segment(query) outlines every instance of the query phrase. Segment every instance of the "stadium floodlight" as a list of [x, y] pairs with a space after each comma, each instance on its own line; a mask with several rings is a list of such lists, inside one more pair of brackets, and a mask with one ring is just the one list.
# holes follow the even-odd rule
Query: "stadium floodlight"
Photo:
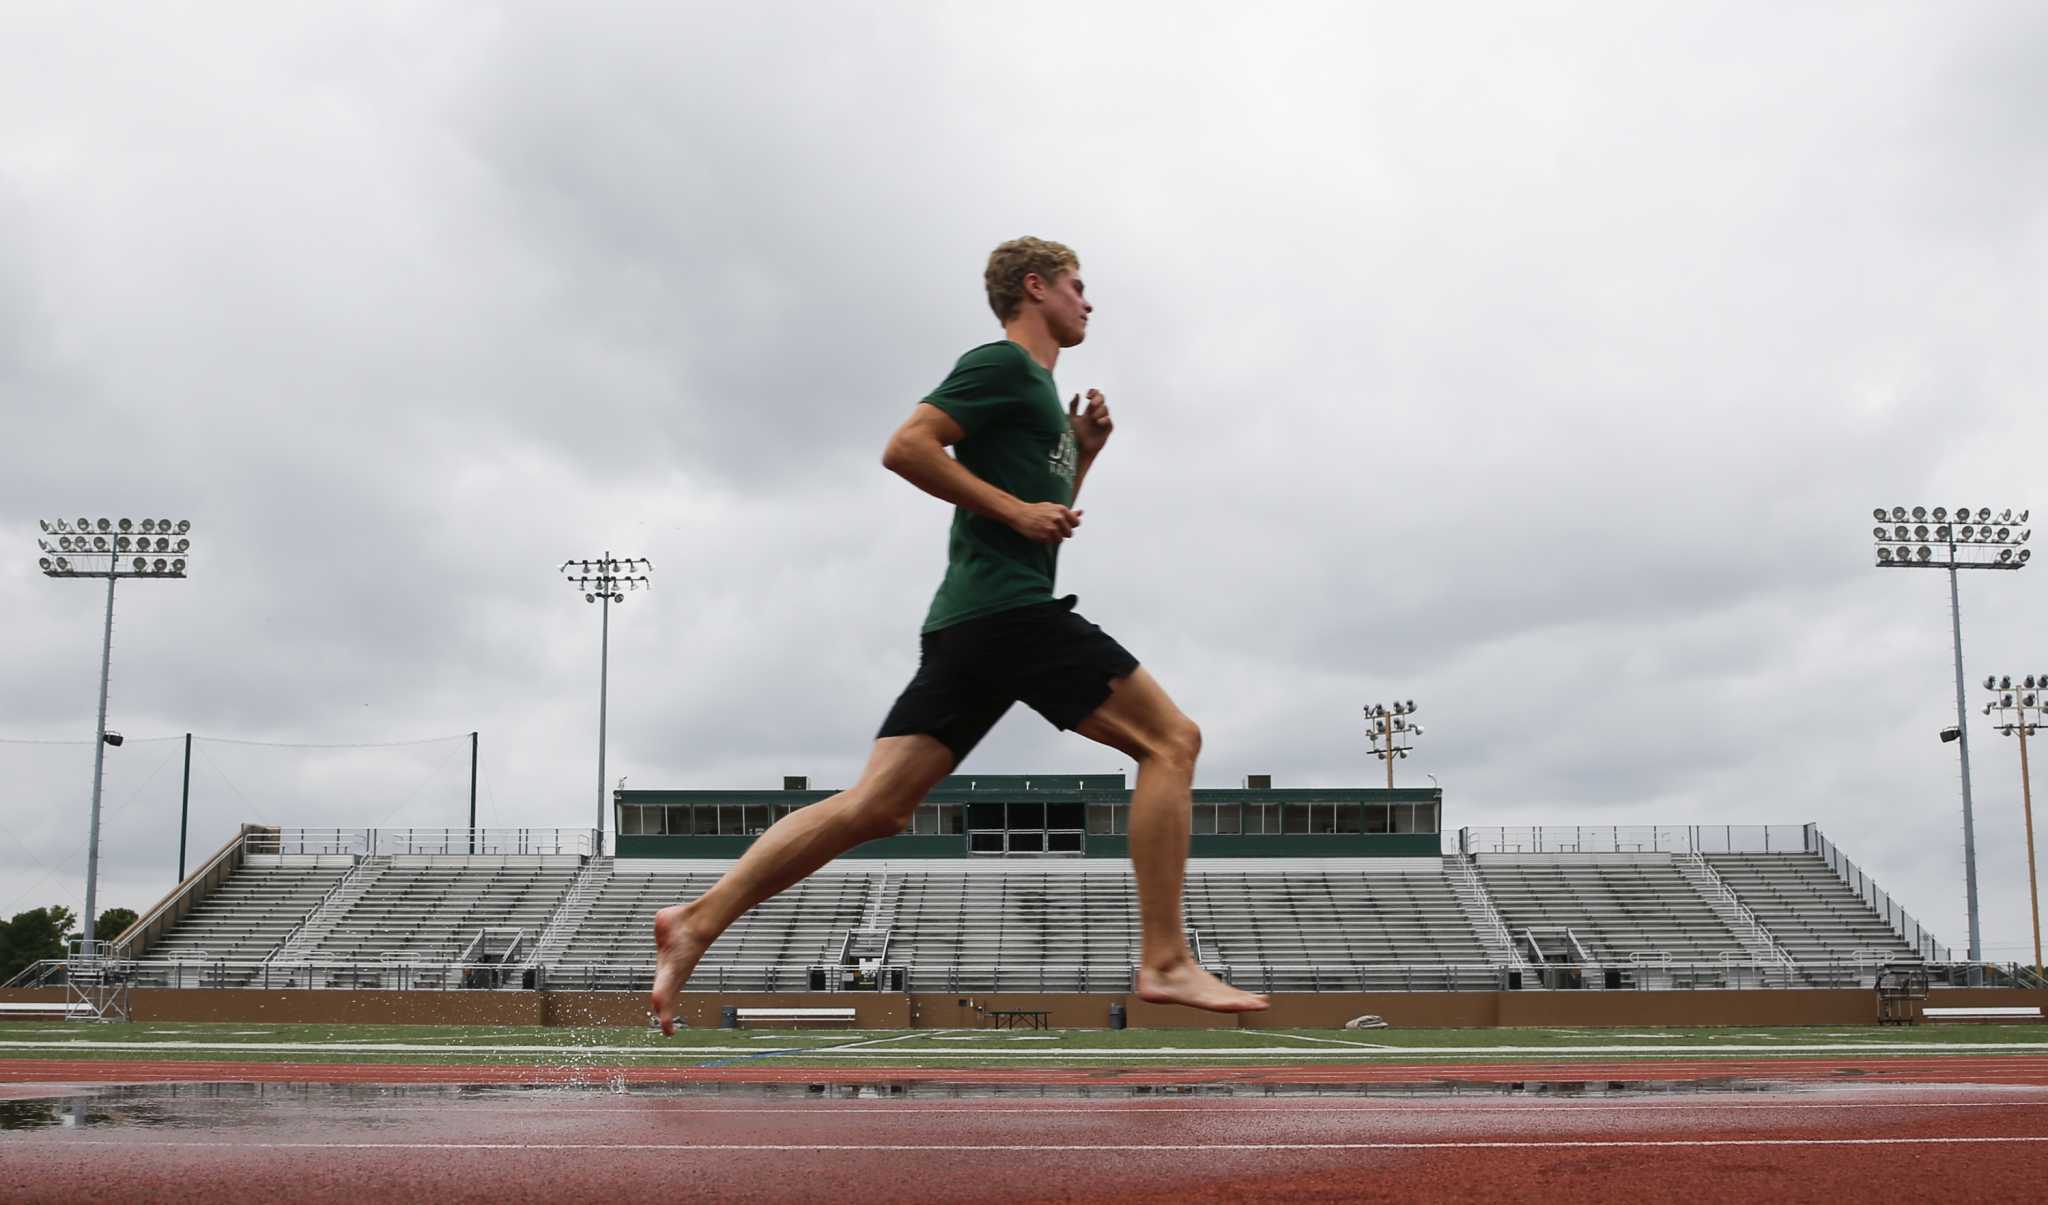
[[1416, 712], [1418, 704], [1412, 699], [1395, 701], [1389, 704], [1369, 704], [1363, 708], [1367, 722], [1366, 733], [1373, 741], [1373, 755], [1386, 763], [1388, 789], [1394, 786], [1393, 764], [1396, 759], [1407, 759], [1413, 747], [1409, 742], [1423, 733], [1422, 728], [1407, 718]]
[[[1949, 573], [1963, 815], [1964, 860], [1969, 934], [1968, 955], [1973, 962], [1981, 958], [1981, 947], [1968, 734], [1960, 626], [1959, 592], [1956, 571], [1964, 569], [2018, 570], [2029, 562], [2031, 531], [2024, 528], [2029, 511], [2002, 510], [1995, 525], [1991, 507], [1959, 507], [1955, 509], [1893, 506], [1872, 511], [1882, 525], [1888, 518], [1892, 526], [1873, 528], [1876, 566], [1944, 569]], [[1931, 516], [1937, 525], [1931, 529], [1918, 522]], [[1909, 514], [1916, 526], [1907, 527]]]
[[2048, 725], [2048, 689], [2048, 674], [2023, 676], [2017, 686], [2010, 675], [1987, 677], [1984, 686], [1994, 694], [1992, 700], [1984, 705], [1984, 714], [1995, 717], [1994, 728], [2002, 734], [2018, 737], [2030, 892], [2030, 912], [2033, 928], [2036, 975], [2044, 975], [2040, 921], [2038, 881], [2032, 814], [2028, 738]]
[[590, 604], [602, 604], [598, 772], [597, 846], [601, 854], [608, 799], [605, 786], [606, 734], [608, 691], [608, 634], [610, 605], [624, 601], [627, 590], [651, 589], [652, 562], [644, 557], [615, 558], [608, 550], [598, 559], [566, 559], [559, 568], [560, 573]]
[[[128, 533], [137, 525], [133, 519], [101, 517], [95, 521], [82, 517], [74, 523], [62, 519], [37, 521], [43, 533], [57, 536], [57, 549], [72, 556], [39, 557], [38, 568], [49, 578], [105, 578], [107, 585], [93, 783], [90, 811], [84, 915], [82, 919], [82, 952], [89, 956], [96, 953], [96, 885], [105, 748], [122, 744], [120, 738], [106, 728], [113, 606], [117, 578], [185, 578], [186, 560], [149, 562], [138, 555], [124, 561], [130, 550]], [[179, 530], [189, 530], [189, 521], [179, 520]], [[37, 541], [45, 552], [51, 551], [48, 541]], [[142, 520], [145, 531], [153, 521]]]

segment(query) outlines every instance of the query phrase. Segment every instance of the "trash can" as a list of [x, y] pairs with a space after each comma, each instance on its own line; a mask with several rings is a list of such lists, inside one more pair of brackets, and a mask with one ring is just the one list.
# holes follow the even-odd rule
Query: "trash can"
[[1122, 1001], [1113, 1001], [1110, 1006], [1109, 1013], [1109, 1028], [1113, 1030], [1122, 1030], [1126, 1028], [1126, 1014], [1124, 1005]]
[[733, 1029], [738, 1028], [738, 1006], [722, 1006], [720, 1028]]

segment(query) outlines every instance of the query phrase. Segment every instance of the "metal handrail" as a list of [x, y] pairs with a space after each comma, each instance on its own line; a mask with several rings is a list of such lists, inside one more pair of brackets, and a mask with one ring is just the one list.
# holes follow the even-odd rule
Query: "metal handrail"
[[1790, 967], [1793, 961], [1790, 956], [1775, 940], [1768, 929], [1756, 915], [1739, 897], [1698, 851], [1690, 851], [1680, 857], [1696, 868], [1706, 882], [1718, 902], [1734, 909], [1738, 917], [1763, 942], [1778, 962]]

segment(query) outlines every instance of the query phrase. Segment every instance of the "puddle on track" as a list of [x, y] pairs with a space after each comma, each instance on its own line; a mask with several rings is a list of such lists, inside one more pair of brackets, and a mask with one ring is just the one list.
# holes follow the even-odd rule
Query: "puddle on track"
[[1799, 1094], [1842, 1089], [1843, 1084], [1720, 1077], [1670, 1081], [1535, 1081], [1490, 1083], [1451, 1081], [1355, 1084], [1029, 1085], [846, 1080], [805, 1084], [515, 1085], [390, 1085], [255, 1083], [112, 1085], [88, 1088], [59, 1086], [40, 1098], [0, 1100], [0, 1131], [63, 1129], [121, 1129], [253, 1132], [323, 1118], [394, 1131], [410, 1126], [418, 1109], [473, 1104], [549, 1106], [603, 1102], [630, 1110], [635, 1104], [715, 1100], [735, 1105], [980, 1099], [1116, 1101], [1326, 1099], [1610, 1100], [1645, 1099], [1724, 1094]]

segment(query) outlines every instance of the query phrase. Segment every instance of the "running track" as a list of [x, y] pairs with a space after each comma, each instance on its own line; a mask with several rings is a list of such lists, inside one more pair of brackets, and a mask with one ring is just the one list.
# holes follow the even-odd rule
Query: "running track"
[[[16, 1201], [230, 1199], [256, 1192], [279, 1202], [649, 1200], [787, 1201], [1360, 1200], [1842, 1200], [1949, 1193], [1978, 1201], [2031, 1200], [2048, 1169], [2048, 1057], [1924, 1057], [1873, 1059], [1668, 1060], [1595, 1063], [1112, 1070], [950, 1069], [920, 1072], [751, 1066], [684, 1071], [637, 1067], [584, 1076], [641, 1089], [456, 1093], [249, 1089], [263, 1099], [185, 1098], [190, 1115], [159, 1115], [147, 1123], [0, 1132], [0, 1197]], [[560, 1068], [0, 1061], [1, 1097], [74, 1096], [89, 1089], [42, 1085], [201, 1083], [441, 1084], [583, 1082]], [[1259, 1085], [1697, 1080], [1733, 1076], [1784, 1084], [1767, 1091], [1659, 1093], [1640, 1096], [1292, 1097], [1256, 1091]], [[817, 1083], [1047, 1084], [1108, 1089], [1093, 1094], [871, 1099], [675, 1095], [655, 1083]], [[1239, 1084], [1239, 1095], [1132, 1096], [1122, 1086]]]

